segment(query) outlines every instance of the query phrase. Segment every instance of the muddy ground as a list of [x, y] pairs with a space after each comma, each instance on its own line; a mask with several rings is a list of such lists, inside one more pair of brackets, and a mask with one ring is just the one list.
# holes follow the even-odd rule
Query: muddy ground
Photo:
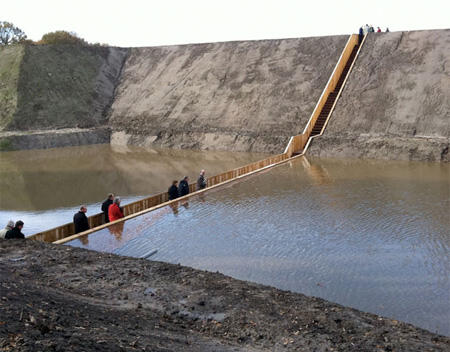
[[234, 279], [221, 274], [202, 271], [182, 266], [112, 255], [63, 246], [20, 240], [0, 240], [0, 351], [278, 351], [449, 351], [450, 339], [415, 327], [408, 324], [351, 309], [320, 299]]

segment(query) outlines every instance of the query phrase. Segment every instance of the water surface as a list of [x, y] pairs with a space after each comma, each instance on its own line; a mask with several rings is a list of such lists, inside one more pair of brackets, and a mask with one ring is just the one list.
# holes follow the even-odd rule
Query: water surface
[[450, 335], [450, 216], [450, 165], [433, 163], [308, 160], [303, 158], [246, 180], [208, 193], [202, 197], [194, 197], [175, 208], [167, 207], [71, 242], [72, 245], [137, 257], [143, 257], [157, 250], [150, 258], [224, 273], [235, 277], [323, 298], [366, 311], [409, 322], [432, 331]]
[[179, 180], [187, 174], [194, 182], [200, 170], [204, 168], [210, 176], [264, 158], [266, 154], [251, 153], [207, 152], [184, 150], [152, 149], [127, 146], [91, 145], [87, 146], [60, 148], [45, 150], [29, 150], [10, 152], [0, 152], [0, 226], [3, 227], [9, 219], [16, 220], [20, 219], [25, 222], [24, 233], [28, 235], [72, 221], [73, 214], [78, 210], [80, 205], [88, 204], [88, 216], [100, 212], [100, 205], [108, 193], [112, 192], [122, 197], [124, 204], [140, 198], [165, 191], [174, 179]]

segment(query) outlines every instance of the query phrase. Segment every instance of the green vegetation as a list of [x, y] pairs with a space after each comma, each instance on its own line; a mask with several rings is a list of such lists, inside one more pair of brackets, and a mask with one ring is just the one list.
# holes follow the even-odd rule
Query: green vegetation
[[18, 88], [17, 108], [14, 118], [8, 126], [8, 130], [23, 130], [76, 127], [94, 127], [97, 122], [92, 116], [97, 94], [95, 88], [96, 79], [102, 63], [102, 57], [106, 48], [97, 48], [84, 46], [66, 45], [30, 45], [25, 47], [25, 53], [21, 67]]
[[62, 44], [81, 45], [88, 45], [88, 43], [83, 39], [79, 37], [74, 33], [69, 32], [65, 31], [54, 31], [56, 32], [51, 32], [43, 35], [42, 39], [35, 44], [52, 45]]
[[21, 45], [0, 46], [0, 130], [2, 130], [12, 121], [17, 105], [17, 94], [20, 71], [20, 67], [24, 52], [24, 47]]
[[11, 142], [8, 138], [4, 137], [2, 139], [0, 136], [0, 151], [9, 151], [13, 149], [11, 143]]
[[0, 46], [4, 46], [14, 44], [25, 42], [27, 37], [25, 33], [19, 28], [15, 26], [11, 23], [6, 21], [0, 21]]

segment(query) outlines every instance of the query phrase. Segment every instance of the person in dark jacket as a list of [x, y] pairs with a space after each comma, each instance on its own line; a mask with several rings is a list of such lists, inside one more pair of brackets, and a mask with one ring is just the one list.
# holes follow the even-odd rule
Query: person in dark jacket
[[360, 27], [359, 32], [359, 39], [358, 44], [361, 44], [364, 36], [364, 32], [363, 27]]
[[188, 176], [186, 176], [183, 178], [184, 179], [180, 181], [178, 191], [180, 197], [184, 196], [188, 194], [189, 194], [189, 187], [188, 180]]
[[15, 227], [7, 232], [5, 235], [5, 239], [24, 239], [25, 237], [23, 233], [21, 231], [24, 225], [24, 223], [20, 220], [15, 223]]
[[179, 197], [178, 189], [177, 185], [178, 183], [179, 182], [175, 180], [169, 188], [168, 190], [169, 200], [173, 200]]
[[113, 204], [114, 196], [114, 194], [110, 193], [107, 198], [102, 204], [101, 209], [104, 214], [104, 222], [107, 223], [111, 220], [109, 220], [108, 210], [110, 205]]
[[207, 184], [205, 177], [205, 170], [201, 170], [200, 175], [197, 181], [197, 190], [200, 190], [206, 188]]
[[78, 233], [83, 232], [90, 229], [88, 221], [88, 219], [85, 213], [87, 212], [87, 207], [83, 205], [82, 207], [81, 205], [79, 212], [74, 215], [73, 219], [75, 230], [75, 234]]

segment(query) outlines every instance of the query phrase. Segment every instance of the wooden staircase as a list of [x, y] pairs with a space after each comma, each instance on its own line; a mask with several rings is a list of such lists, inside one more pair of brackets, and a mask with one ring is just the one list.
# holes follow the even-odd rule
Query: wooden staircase
[[359, 48], [359, 44], [356, 44], [353, 49], [349, 57], [338, 81], [334, 90], [329, 94], [327, 99], [314, 125], [310, 136], [319, 135], [322, 131], [329, 116], [334, 106], [340, 90], [343, 84], [354, 61]]

